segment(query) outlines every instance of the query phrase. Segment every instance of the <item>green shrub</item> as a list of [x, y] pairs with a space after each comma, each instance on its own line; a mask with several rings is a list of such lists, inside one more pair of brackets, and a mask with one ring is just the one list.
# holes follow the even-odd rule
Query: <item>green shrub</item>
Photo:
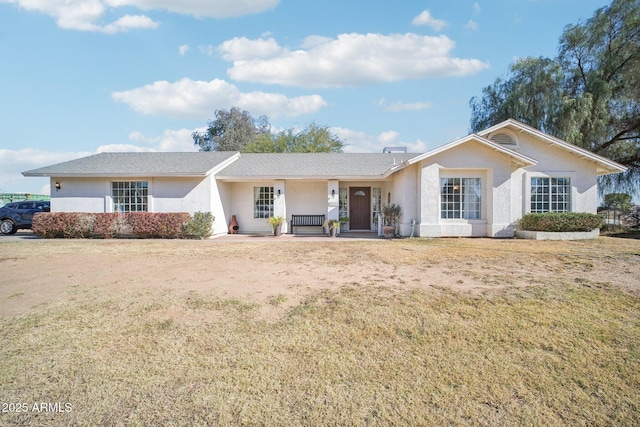
[[182, 226], [182, 233], [183, 237], [190, 238], [204, 239], [211, 235], [211, 230], [214, 219], [214, 217], [211, 212], [195, 212], [193, 216], [184, 222]]
[[558, 213], [549, 212], [547, 213], [535, 213], [524, 215], [521, 220], [520, 224], [523, 230], [532, 231], [555, 232], [582, 232], [589, 231], [600, 228], [604, 222], [603, 218], [599, 215], [587, 213], [564, 212]]

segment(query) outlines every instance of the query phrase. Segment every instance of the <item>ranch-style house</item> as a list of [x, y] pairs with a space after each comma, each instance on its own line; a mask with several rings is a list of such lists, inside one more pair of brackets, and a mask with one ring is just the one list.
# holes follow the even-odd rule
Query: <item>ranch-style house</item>
[[[597, 212], [597, 176], [624, 172], [624, 166], [514, 120], [510, 119], [476, 134], [471, 134], [423, 154], [392, 153], [277, 153], [199, 152], [103, 153], [24, 172], [24, 176], [51, 177], [51, 212], [184, 212], [211, 211], [215, 218], [213, 234], [227, 233], [231, 218], [235, 215], [240, 233], [268, 233], [272, 230], [267, 220], [271, 216], [284, 216], [283, 232], [291, 232], [290, 222], [293, 215], [324, 215], [326, 220], [349, 217], [341, 231], [379, 231], [381, 208], [388, 203], [398, 204], [402, 210], [397, 231], [402, 236], [412, 235], [425, 237], [462, 236], [512, 237], [519, 219], [528, 212]], [[294, 233], [318, 233], [321, 228], [296, 226]]]

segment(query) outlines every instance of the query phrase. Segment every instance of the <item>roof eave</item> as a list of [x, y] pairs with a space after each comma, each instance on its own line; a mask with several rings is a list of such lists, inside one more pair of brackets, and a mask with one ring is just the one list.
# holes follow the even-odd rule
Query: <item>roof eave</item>
[[484, 145], [488, 148], [511, 157], [514, 163], [521, 165], [523, 167], [536, 165], [538, 162], [534, 159], [512, 150], [501, 146], [477, 134], [471, 134], [434, 149], [428, 152], [413, 158], [407, 161], [407, 164], [413, 164], [434, 156], [471, 141], [475, 141]]
[[164, 172], [160, 173], [155, 172], [153, 173], [137, 173], [133, 174], [129, 173], [124, 174], [122, 173], [46, 173], [29, 173], [28, 171], [21, 174], [26, 177], [47, 177], [70, 178], [148, 178], [171, 177], [205, 177], [209, 174], [208, 172], [202, 173], [168, 173]]
[[604, 175], [625, 172], [627, 167], [576, 145], [572, 144], [548, 134], [530, 126], [513, 119], [509, 119], [480, 132], [479, 134], [483, 136], [488, 135], [500, 129], [510, 126], [516, 127], [519, 131], [528, 133], [536, 136], [548, 143], [557, 146], [580, 156], [580, 158], [592, 161], [598, 165], [597, 174]]
[[231, 175], [216, 175], [215, 178], [221, 181], [269, 181], [292, 180], [313, 180], [324, 181], [328, 180], [349, 181], [359, 180], [360, 181], [370, 181], [383, 180], [388, 177], [384, 174], [382, 175], [254, 175], [256, 176], [240, 175], [235, 176]]

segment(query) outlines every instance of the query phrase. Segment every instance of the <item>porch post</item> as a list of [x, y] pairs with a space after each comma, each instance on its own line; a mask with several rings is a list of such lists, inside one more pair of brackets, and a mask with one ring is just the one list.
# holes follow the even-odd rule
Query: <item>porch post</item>
[[330, 220], [332, 219], [337, 220], [339, 219], [339, 181], [335, 180], [329, 180], [327, 188], [327, 219]]
[[286, 221], [282, 225], [281, 229], [282, 233], [288, 233], [288, 227], [286, 205], [286, 201], [285, 180], [279, 180], [274, 182], [274, 216], [279, 216], [284, 217]]

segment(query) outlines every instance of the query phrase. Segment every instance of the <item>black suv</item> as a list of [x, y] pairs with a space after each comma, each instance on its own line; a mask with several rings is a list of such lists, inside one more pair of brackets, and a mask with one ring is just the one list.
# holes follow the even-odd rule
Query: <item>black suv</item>
[[34, 214], [40, 212], [50, 212], [50, 201], [21, 201], [19, 202], [12, 202], [0, 207], [0, 232], [6, 235], [15, 233], [19, 229], [27, 229], [31, 228]]

